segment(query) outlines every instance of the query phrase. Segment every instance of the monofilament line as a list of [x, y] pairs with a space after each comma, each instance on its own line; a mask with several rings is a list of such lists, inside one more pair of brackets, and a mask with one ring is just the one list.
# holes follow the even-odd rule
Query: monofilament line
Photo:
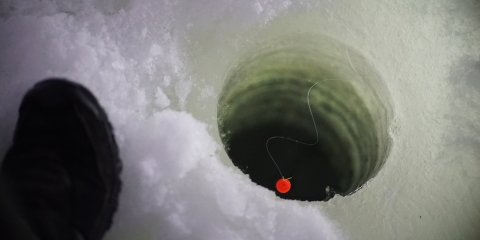
[[279, 172], [283, 180], [285, 178], [283, 174], [278, 165], [271, 154], [268, 148], [268, 144], [270, 140], [278, 138], [279, 139], [283, 139], [291, 141], [305, 145], [312, 146], [317, 144], [319, 140], [318, 133], [318, 131], [311, 107], [309, 99], [309, 95], [312, 88], [319, 83], [327, 81], [345, 81], [347, 80], [335, 79], [324, 79], [312, 85], [309, 89], [307, 95], [307, 101], [309, 109], [312, 119], [316, 133], [316, 141], [313, 143], [305, 143], [291, 138], [280, 136], [274, 136], [269, 138], [266, 142], [266, 148], [269, 155]]

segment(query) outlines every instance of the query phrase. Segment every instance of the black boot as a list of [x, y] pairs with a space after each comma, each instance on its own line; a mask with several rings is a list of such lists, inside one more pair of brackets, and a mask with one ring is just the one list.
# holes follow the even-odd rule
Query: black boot
[[15, 132], [13, 145], [5, 157], [1, 170], [1, 176], [11, 197], [9, 201], [13, 203], [20, 216], [25, 220], [35, 235], [40, 239], [54, 240], [59, 239], [79, 239], [94, 240], [101, 239], [112, 223], [112, 218], [118, 204], [118, 198], [121, 184], [120, 179], [121, 163], [111, 127], [106, 114], [92, 94], [83, 86], [61, 79], [49, 79], [36, 84], [25, 96], [20, 107], [19, 116]]

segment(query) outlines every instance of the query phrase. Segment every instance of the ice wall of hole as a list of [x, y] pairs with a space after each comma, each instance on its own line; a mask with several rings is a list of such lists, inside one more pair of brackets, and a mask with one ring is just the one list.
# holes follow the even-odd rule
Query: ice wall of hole
[[[314, 201], [331, 199], [335, 193], [345, 196], [354, 193], [368, 180], [377, 174], [388, 156], [391, 140], [387, 132], [392, 116], [392, 107], [387, 89], [375, 70], [355, 51], [338, 41], [319, 35], [298, 34], [293, 36], [284, 36], [277, 39], [262, 43], [232, 66], [228, 73], [219, 99], [217, 112], [219, 132], [225, 149], [233, 163], [259, 185], [274, 191], [277, 180], [287, 178], [292, 185], [291, 190], [285, 193], [276, 192], [279, 198]], [[277, 139], [268, 140], [276, 135]]]

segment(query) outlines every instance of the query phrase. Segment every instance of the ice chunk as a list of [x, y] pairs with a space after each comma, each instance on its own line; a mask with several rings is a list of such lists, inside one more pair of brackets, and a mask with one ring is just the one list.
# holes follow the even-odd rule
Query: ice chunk
[[157, 91], [155, 95], [156, 101], [155, 99], [155, 104], [160, 107], [163, 108], [168, 107], [170, 105], [170, 101], [166, 95], [162, 90], [161, 88], [157, 88]]

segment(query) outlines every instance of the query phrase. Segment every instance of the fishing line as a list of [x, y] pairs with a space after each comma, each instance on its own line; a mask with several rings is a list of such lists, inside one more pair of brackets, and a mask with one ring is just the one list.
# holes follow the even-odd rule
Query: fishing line
[[292, 178], [285, 178], [278, 165], [271, 154], [269, 150], [268, 145], [269, 141], [273, 139], [283, 139], [295, 142], [301, 144], [305, 145], [312, 146], [317, 144], [319, 140], [318, 133], [318, 131], [309, 100], [309, 96], [311, 91], [314, 86], [322, 82], [329, 81], [345, 81], [347, 80], [335, 79], [325, 79], [318, 82], [317, 82], [310, 87], [307, 93], [307, 101], [309, 109], [312, 119], [316, 133], [316, 141], [313, 143], [307, 143], [296, 140], [291, 138], [280, 136], [274, 136], [267, 139], [266, 144], [266, 148], [269, 155], [279, 172], [281, 177], [277, 182], [276, 185], [277, 190], [282, 193], [285, 193], [289, 191], [291, 187], [291, 182], [288, 180]]

